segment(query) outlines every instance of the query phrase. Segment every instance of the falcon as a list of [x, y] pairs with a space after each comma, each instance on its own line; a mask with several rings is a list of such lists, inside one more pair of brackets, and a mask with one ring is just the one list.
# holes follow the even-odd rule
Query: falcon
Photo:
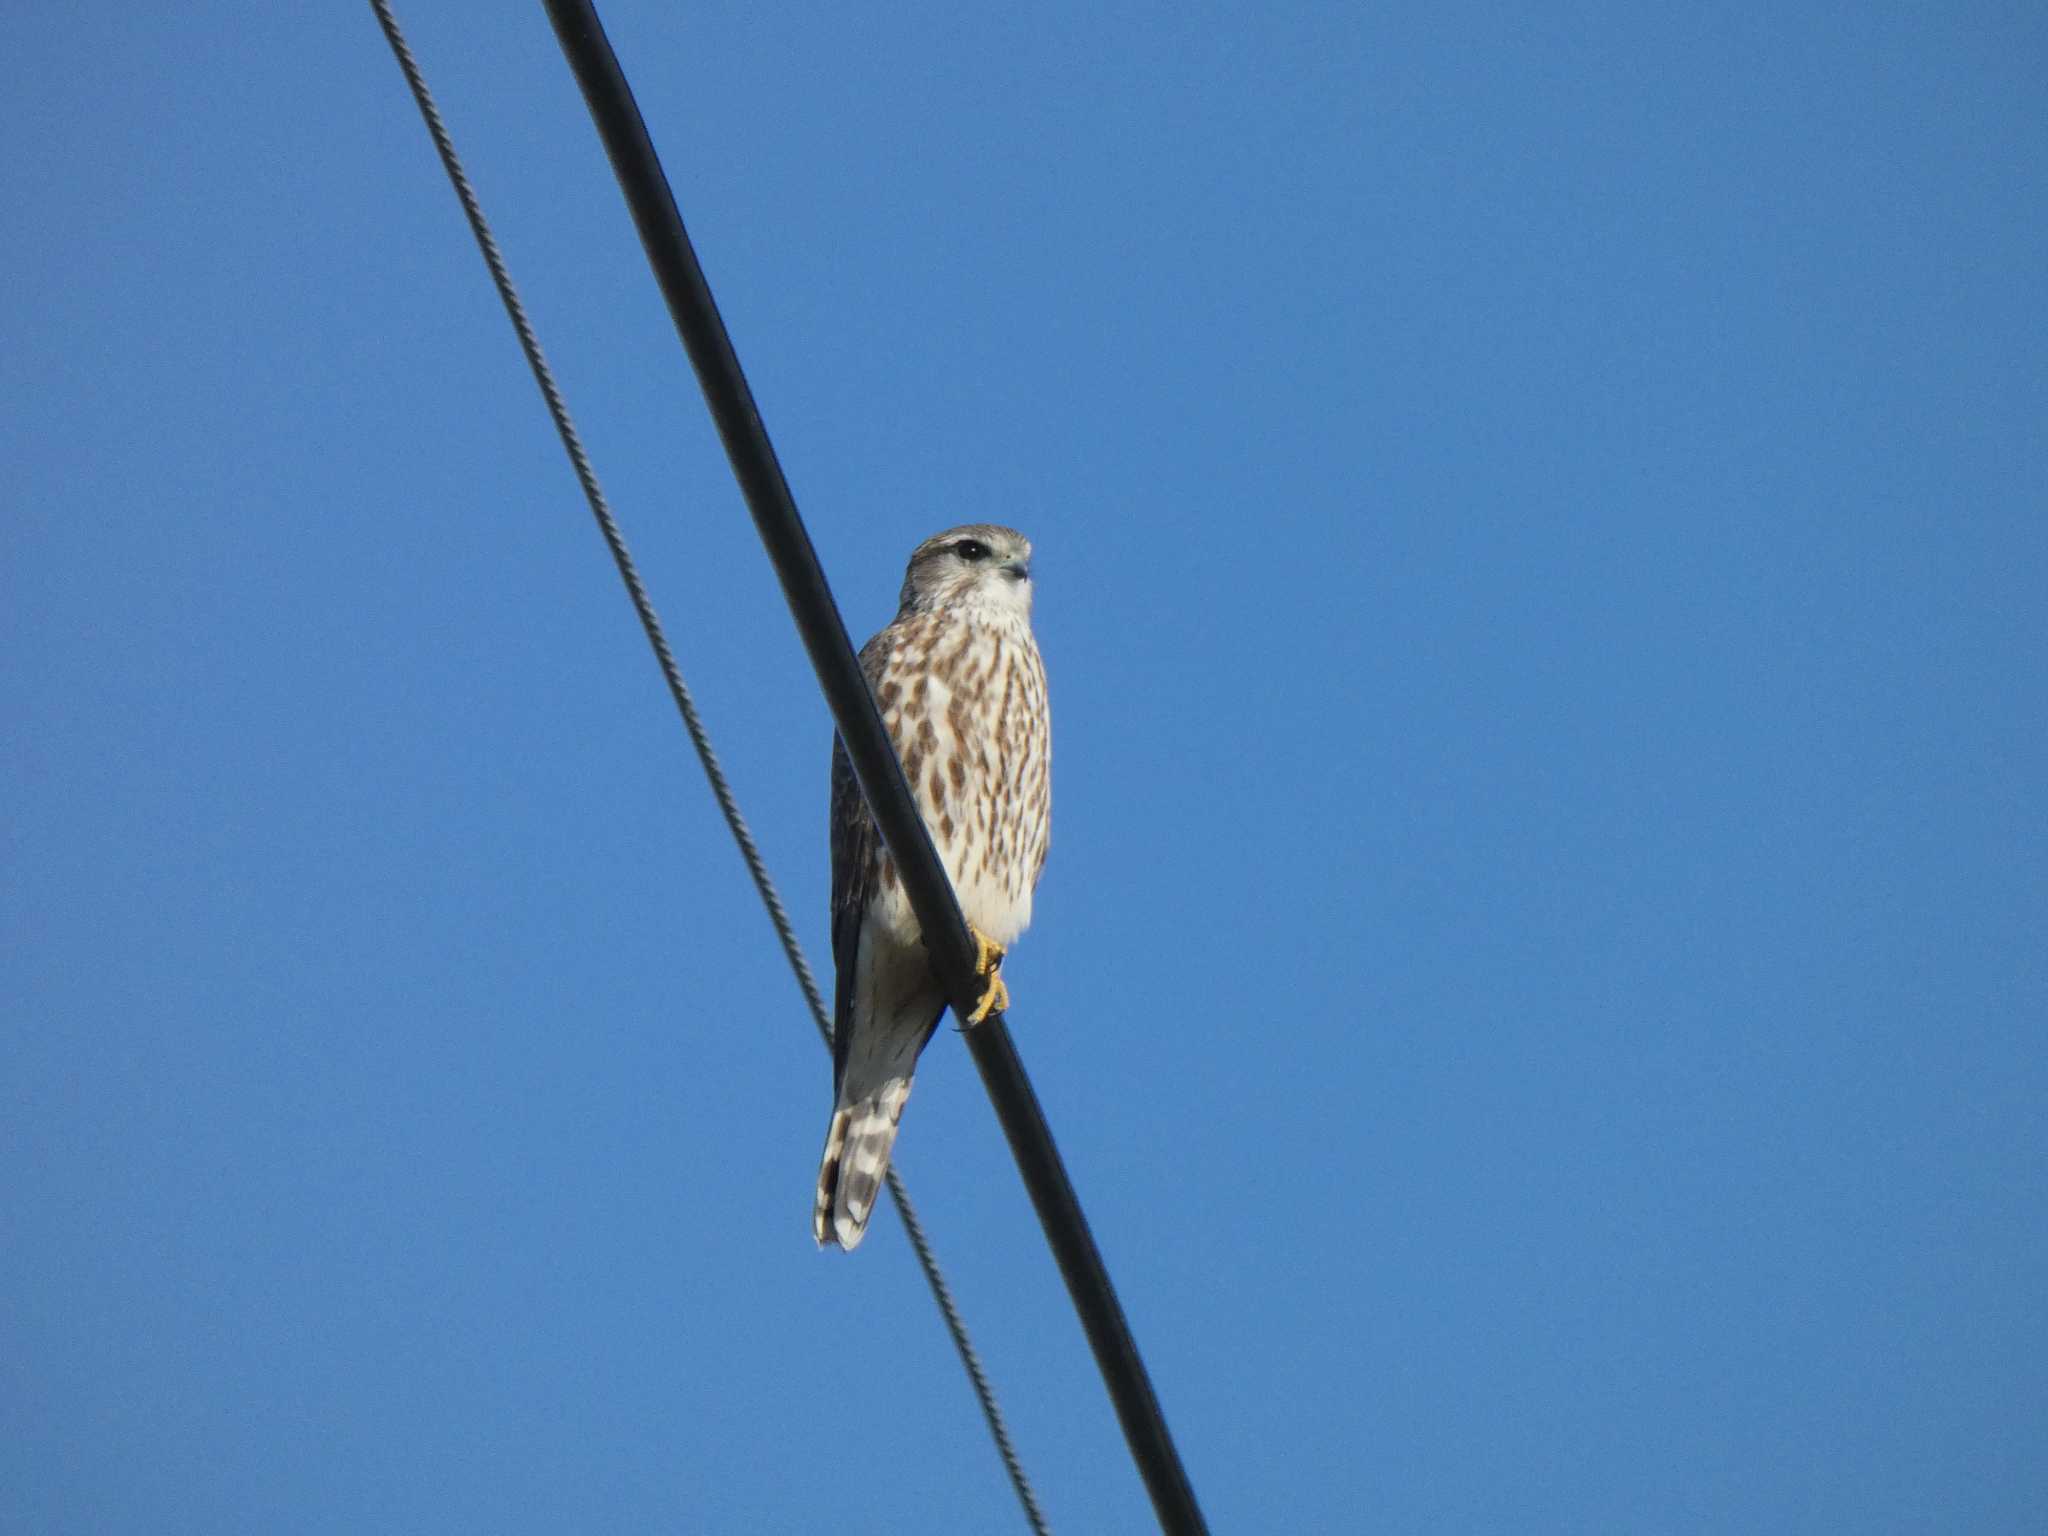
[[[911, 554], [896, 618], [862, 647], [861, 665], [909, 784], [977, 944], [984, 994], [964, 1023], [971, 1026], [1009, 1005], [999, 968], [1006, 951], [1028, 924], [1048, 845], [1050, 732], [1045, 674], [1031, 631], [1031, 544], [1013, 528], [974, 523], [934, 535]], [[899, 876], [838, 739], [834, 742], [831, 791], [832, 945], [836, 971], [833, 1047], [835, 1096], [814, 1205], [813, 1234], [819, 1245], [858, 1246], [879, 1193], [919, 1056], [948, 1004]]]

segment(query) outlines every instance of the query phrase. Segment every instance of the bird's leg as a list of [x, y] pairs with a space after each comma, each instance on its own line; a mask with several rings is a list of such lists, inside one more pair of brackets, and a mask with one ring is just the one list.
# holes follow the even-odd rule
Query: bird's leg
[[974, 974], [987, 979], [987, 985], [980, 999], [966, 1021], [969, 1026], [980, 1024], [993, 1012], [1006, 1011], [1009, 1001], [1007, 987], [1000, 975], [1000, 966], [1006, 954], [1005, 949], [970, 924], [969, 931], [978, 946]]

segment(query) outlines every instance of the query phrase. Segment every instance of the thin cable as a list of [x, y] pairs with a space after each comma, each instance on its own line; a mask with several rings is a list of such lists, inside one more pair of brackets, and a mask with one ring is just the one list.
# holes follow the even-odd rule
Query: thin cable
[[[565, 55], [577, 78], [765, 548], [770, 556], [850, 761], [919, 921], [933, 967], [960, 1018], [967, 1017], [980, 991], [965, 919], [907, 787], [822, 571], [622, 70], [589, 0], [544, 0]], [[1132, 1334], [1032, 1088], [1000, 1014], [963, 1031], [1093, 1350], [1129, 1446], [1163, 1529], [1175, 1533], [1207, 1530]]]
[[[620, 530], [603, 493], [486, 220], [422, 74], [386, 0], [371, 0], [372, 7], [402, 70], [465, 213], [590, 508], [620, 574], [718, 804], [772, 922], [821, 1038], [829, 1045], [832, 1034], [820, 992], [775, 885], [745, 821]], [[903, 1183], [892, 1166], [886, 1180], [919, 1263], [978, 1400], [1000, 1456], [1030, 1526], [1040, 1536], [1049, 1536], [1049, 1528], [1012, 1442], [993, 1389]]]

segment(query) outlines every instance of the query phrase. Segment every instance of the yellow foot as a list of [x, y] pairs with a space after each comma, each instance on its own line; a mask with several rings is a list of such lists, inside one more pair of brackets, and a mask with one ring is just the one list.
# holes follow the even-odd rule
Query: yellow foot
[[980, 1024], [993, 1012], [1006, 1011], [1009, 1001], [1007, 987], [1000, 975], [1000, 966], [1006, 953], [1004, 948], [970, 925], [969, 930], [977, 945], [976, 976], [987, 978], [987, 985], [979, 1001], [965, 1022], [970, 1026]]

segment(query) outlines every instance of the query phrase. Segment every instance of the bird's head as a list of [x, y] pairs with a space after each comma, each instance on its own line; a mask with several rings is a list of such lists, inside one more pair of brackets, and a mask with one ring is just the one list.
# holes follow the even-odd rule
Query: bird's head
[[1016, 530], [996, 525], [978, 524], [955, 527], [928, 539], [912, 552], [900, 598], [902, 614], [960, 605], [982, 606], [1028, 618], [1032, 600], [1029, 541]]

